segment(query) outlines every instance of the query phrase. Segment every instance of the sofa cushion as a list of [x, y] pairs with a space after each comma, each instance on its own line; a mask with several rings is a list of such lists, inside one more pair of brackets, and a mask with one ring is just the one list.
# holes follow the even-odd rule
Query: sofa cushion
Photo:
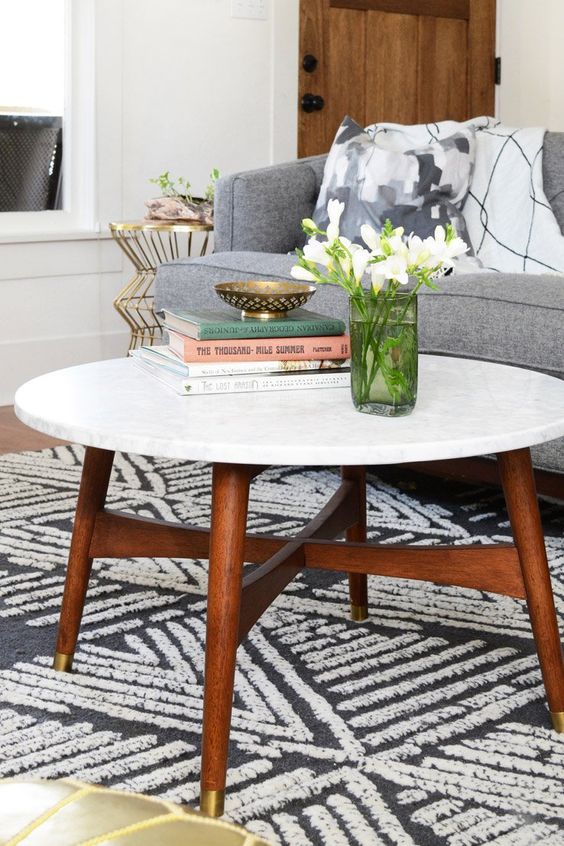
[[468, 193], [474, 163], [475, 133], [471, 127], [464, 128], [448, 137], [416, 147], [399, 146], [395, 148], [379, 143], [383, 135], [362, 129], [352, 118], [346, 117], [340, 127], [326, 162], [324, 176], [313, 218], [320, 229], [325, 231], [328, 225], [327, 202], [334, 197], [346, 204], [340, 223], [341, 234], [354, 241], [360, 242], [360, 226], [368, 221], [378, 232], [388, 218], [396, 226], [403, 226], [407, 233], [413, 232], [423, 238], [433, 235], [436, 225], [452, 223], [460, 236], [469, 244], [469, 236], [461, 210]]
[[528, 274], [477, 273], [446, 277], [440, 280], [438, 292], [423, 290], [419, 299], [420, 349], [425, 352], [449, 354], [494, 361], [531, 368], [564, 378], [564, 285], [560, 277], [549, 275], [534, 276], [534, 284]]

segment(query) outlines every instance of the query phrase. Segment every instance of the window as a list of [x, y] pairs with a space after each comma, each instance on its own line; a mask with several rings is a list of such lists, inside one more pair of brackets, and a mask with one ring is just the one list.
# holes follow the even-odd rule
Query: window
[[93, 229], [94, 113], [94, 25], [93, 0], [0, 0], [3, 42], [0, 58], [0, 237], [20, 236], [35, 232], [42, 233]]

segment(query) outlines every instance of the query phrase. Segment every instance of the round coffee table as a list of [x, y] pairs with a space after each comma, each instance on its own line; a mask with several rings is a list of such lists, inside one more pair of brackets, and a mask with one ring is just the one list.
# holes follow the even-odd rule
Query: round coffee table
[[[275, 598], [304, 567], [348, 572], [352, 615], [357, 621], [367, 617], [367, 574], [433, 581], [526, 599], [554, 729], [564, 733], [564, 664], [528, 446], [564, 436], [564, 381], [528, 370], [447, 357], [420, 356], [420, 382], [417, 406], [411, 417], [388, 419], [355, 412], [347, 389], [179, 397], [126, 360], [107, 361], [54, 372], [28, 382], [16, 394], [16, 413], [23, 422], [47, 434], [84, 444], [86, 449], [61, 612], [54, 668], [70, 672], [92, 564], [94, 557], [164, 557], [209, 558], [209, 567], [200, 808], [213, 815], [221, 815], [223, 807], [237, 646]], [[439, 460], [480, 455], [496, 452], [514, 539], [514, 544], [450, 546], [382, 546], [366, 542], [365, 466]], [[103, 506], [116, 450], [147, 455], [213, 462], [211, 530], [110, 512]], [[245, 534], [250, 480], [269, 465], [341, 465], [343, 484], [313, 521], [294, 538]], [[261, 565], [244, 577], [243, 562]], [[332, 540], [345, 532], [346, 543]]]

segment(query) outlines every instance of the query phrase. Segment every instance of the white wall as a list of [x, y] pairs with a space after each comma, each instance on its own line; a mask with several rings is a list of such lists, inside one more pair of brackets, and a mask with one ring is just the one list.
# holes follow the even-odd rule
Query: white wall
[[556, 131], [564, 131], [564, 50], [562, 46], [562, 35], [564, 31], [564, 0], [498, 0], [498, 53], [502, 58], [502, 83], [500, 87], [498, 103], [499, 116], [503, 122], [513, 126], [538, 125]]
[[163, 0], [157, 3], [122, 0], [126, 21], [123, 55], [123, 86], [125, 95], [123, 105], [123, 179], [125, 216], [138, 215], [146, 198], [156, 189], [146, 181], [166, 170], [187, 176], [198, 193], [206, 186], [208, 172], [216, 165], [222, 172], [265, 164], [270, 161], [272, 96], [271, 65], [271, 29], [268, 21], [231, 19], [227, 0]]
[[[212, 166], [226, 173], [296, 157], [298, 0], [270, 0], [269, 17], [264, 21], [231, 18], [228, 0], [96, 0], [96, 113], [97, 117], [96, 216], [103, 230], [110, 220], [142, 218], [145, 201], [156, 189], [147, 180], [166, 170], [189, 177], [196, 192], [204, 189]], [[76, 237], [6, 242], [0, 219], [0, 405], [11, 403], [16, 387], [28, 378], [58, 367], [123, 354], [127, 348], [127, 329], [112, 307], [112, 299], [132, 271], [106, 233]]]

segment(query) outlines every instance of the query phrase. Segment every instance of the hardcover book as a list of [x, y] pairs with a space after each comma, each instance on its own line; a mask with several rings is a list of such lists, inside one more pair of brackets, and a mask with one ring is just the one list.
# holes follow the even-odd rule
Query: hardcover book
[[342, 320], [303, 309], [295, 309], [285, 316], [264, 320], [237, 316], [236, 312], [219, 310], [190, 311], [180, 310], [176, 311], [164, 310], [166, 328], [198, 340], [237, 338], [318, 336], [325, 335], [332, 336], [344, 334], [346, 327]]
[[224, 375], [241, 375], [264, 372], [272, 373], [286, 371], [306, 371], [338, 369], [349, 364], [349, 359], [327, 359], [252, 361], [211, 362], [207, 363], [188, 363], [184, 362], [166, 346], [160, 345], [142, 346], [139, 350], [134, 350], [129, 353], [134, 357], [139, 357], [151, 364], [186, 377], [204, 377]]
[[320, 370], [312, 372], [296, 372], [262, 373], [208, 377], [183, 377], [152, 364], [138, 356], [133, 358], [135, 365], [178, 393], [185, 396], [276, 391], [281, 390], [301, 390], [328, 387], [350, 387], [350, 368], [342, 368], [335, 370]]
[[319, 337], [273, 338], [199, 341], [169, 330], [169, 348], [185, 362], [269, 361], [345, 359], [350, 357], [349, 337], [345, 335]]

